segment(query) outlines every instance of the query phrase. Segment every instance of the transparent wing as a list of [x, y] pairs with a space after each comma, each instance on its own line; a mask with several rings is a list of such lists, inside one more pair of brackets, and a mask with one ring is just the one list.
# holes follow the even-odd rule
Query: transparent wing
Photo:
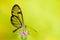
[[12, 7], [11, 14], [12, 12], [12, 15], [18, 16], [18, 12], [22, 12], [21, 11], [20, 7], [16, 4]]
[[14, 32], [18, 29], [23, 25], [23, 17], [21, 9], [19, 5], [15, 4], [12, 8], [11, 13], [12, 13], [11, 20], [12, 25], [16, 27], [17, 29], [14, 30]]
[[12, 9], [12, 13], [11, 11], [12, 15], [13, 15], [17, 16], [23, 25], [24, 22], [23, 21], [23, 15], [21, 9], [19, 5], [15, 4]]
[[21, 14], [19, 14], [19, 18], [23, 26], [24, 23], [23, 16], [22, 14]]
[[11, 21], [12, 25], [16, 27], [17, 28], [19, 28], [21, 25], [21, 23], [18, 17], [14, 15], [12, 16], [11, 17]]

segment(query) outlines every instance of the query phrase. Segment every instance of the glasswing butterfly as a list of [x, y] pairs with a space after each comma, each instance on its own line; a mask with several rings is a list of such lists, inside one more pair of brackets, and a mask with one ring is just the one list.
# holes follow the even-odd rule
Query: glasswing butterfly
[[[27, 31], [25, 30], [26, 26], [24, 24], [23, 15], [21, 9], [19, 5], [15, 4], [12, 8], [11, 13], [12, 14], [11, 19], [11, 23], [14, 27], [18, 28], [16, 29], [12, 32], [16, 32], [18, 29], [22, 28], [23, 30], [22, 31], [24, 32], [21, 32], [21, 38], [22, 40], [26, 40], [27, 39], [26, 34], [27, 36]], [[35, 31], [34, 29], [30, 27], [29, 29], [33, 29], [36, 33], [36, 29]], [[23, 37], [24, 36], [26, 37]]]
[[12, 14], [11, 18], [11, 22], [13, 26], [17, 28], [17, 30], [16, 28], [13, 32], [17, 31], [20, 27], [21, 29], [23, 24], [24, 24], [23, 20], [23, 16], [20, 6], [19, 7], [16, 3], [12, 8], [11, 13]]
[[[19, 5], [15, 4], [12, 8], [11, 13], [12, 14], [11, 19], [11, 23], [14, 27], [18, 28], [13, 31], [14, 32], [16, 31], [20, 28], [26, 28], [26, 26], [24, 24], [23, 15], [21, 9]], [[34, 30], [36, 33], [37, 31], [36, 30], [30, 27], [28, 27]]]

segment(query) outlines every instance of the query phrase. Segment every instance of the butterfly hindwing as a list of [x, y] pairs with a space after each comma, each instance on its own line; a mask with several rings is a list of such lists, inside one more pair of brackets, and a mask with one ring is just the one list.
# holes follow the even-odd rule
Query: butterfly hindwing
[[19, 20], [17, 16], [13, 15], [12, 17], [11, 15], [11, 21], [12, 25], [13, 25], [18, 28], [21, 26], [21, 22]]

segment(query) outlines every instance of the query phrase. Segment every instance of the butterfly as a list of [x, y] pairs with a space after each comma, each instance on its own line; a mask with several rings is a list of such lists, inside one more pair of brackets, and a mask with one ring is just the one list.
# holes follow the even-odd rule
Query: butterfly
[[[12, 8], [11, 13], [12, 17], [11, 15], [11, 23], [14, 27], [18, 28], [13, 31], [14, 32], [18, 30], [18, 29], [23, 28], [23, 29], [26, 28], [25, 24], [24, 23], [22, 11], [19, 5], [17, 4], [15, 4]], [[35, 32], [36, 30], [30, 27], [29, 28], [29, 29], [33, 29]]]
[[19, 5], [15, 4], [12, 8], [11, 13], [12, 14], [11, 19], [11, 23], [14, 27], [18, 28], [13, 31], [14, 32], [16, 31], [20, 28], [22, 28], [22, 26], [24, 23], [23, 19], [23, 15], [21, 9]]

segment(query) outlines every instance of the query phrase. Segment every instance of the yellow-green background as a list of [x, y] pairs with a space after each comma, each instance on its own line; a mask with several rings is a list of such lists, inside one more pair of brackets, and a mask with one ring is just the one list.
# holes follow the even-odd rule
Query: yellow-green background
[[[12, 31], [16, 28], [11, 24], [10, 20], [11, 14], [11, 10], [14, 4], [17, 4], [21, 7], [24, 18], [25, 25], [27, 25], [29, 31], [29, 35], [27, 40], [60, 40], [60, 0], [0, 0], [0, 40], [20, 40], [20, 38], [18, 38], [18, 36], [17, 32], [13, 33]], [[38, 32], [35, 32], [32, 28], [33, 28]], [[30, 28], [30, 27], [31, 27], [31, 28]]]

